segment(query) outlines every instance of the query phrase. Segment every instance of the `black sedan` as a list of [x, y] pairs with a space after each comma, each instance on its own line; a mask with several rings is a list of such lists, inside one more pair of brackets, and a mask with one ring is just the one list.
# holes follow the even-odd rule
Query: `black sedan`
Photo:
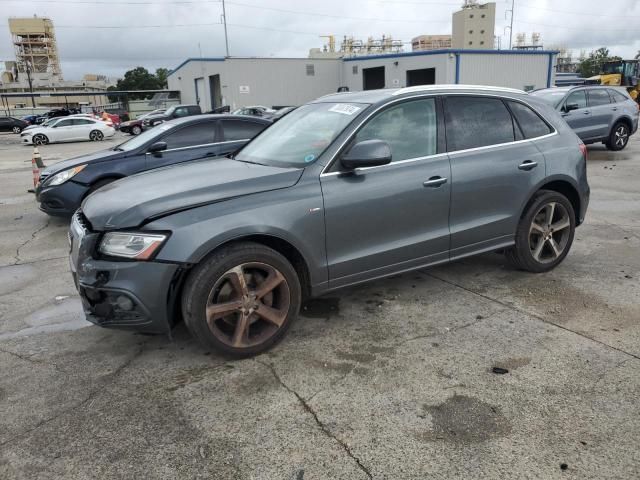
[[21, 132], [24, 128], [28, 126], [28, 123], [22, 120], [12, 117], [0, 117], [0, 131], [7, 131], [12, 132], [17, 134]]
[[85, 197], [102, 186], [124, 177], [148, 170], [202, 158], [222, 156], [236, 151], [270, 124], [269, 120], [253, 117], [246, 117], [234, 115], [199, 115], [166, 122], [131, 139], [111, 149], [62, 161], [42, 170], [39, 183], [35, 190], [37, 200], [40, 204], [40, 209], [49, 215], [60, 216], [70, 216], [78, 208]]

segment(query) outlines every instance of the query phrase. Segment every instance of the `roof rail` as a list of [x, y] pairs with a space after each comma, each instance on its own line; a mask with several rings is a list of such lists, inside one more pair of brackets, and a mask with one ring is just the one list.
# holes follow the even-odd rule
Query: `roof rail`
[[491, 91], [498, 91], [508, 93], [512, 93], [525, 94], [526, 92], [522, 90], [512, 88], [477, 85], [446, 84], [445, 84], [439, 85], [423, 85], [401, 88], [392, 93], [393, 96], [401, 95], [407, 93], [440, 90], [468, 90]]

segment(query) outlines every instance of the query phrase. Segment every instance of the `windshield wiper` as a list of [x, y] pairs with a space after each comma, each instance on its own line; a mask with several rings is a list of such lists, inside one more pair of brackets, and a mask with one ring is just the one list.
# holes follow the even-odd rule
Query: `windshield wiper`
[[241, 162], [246, 163], [259, 165], [263, 165], [264, 166], [265, 164], [257, 162], [246, 160], [241, 160], [234, 157], [229, 157], [232, 159]]

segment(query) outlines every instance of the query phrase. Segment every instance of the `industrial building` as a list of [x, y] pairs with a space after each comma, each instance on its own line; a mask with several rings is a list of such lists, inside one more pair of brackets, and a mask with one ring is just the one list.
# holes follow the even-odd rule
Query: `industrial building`
[[452, 35], [420, 35], [412, 39], [412, 51], [427, 51], [451, 48], [452, 44]]
[[498, 50], [443, 49], [430, 51], [334, 58], [189, 58], [172, 71], [168, 78], [169, 90], [180, 90], [182, 103], [198, 103], [204, 111], [228, 105], [233, 108], [251, 105], [279, 106], [298, 105], [341, 89], [353, 91], [382, 88], [395, 88], [425, 84], [468, 84], [501, 86], [528, 90], [553, 86], [557, 51], [536, 50], [532, 51]]
[[476, 0], [466, 0], [461, 10], [453, 13], [452, 20], [452, 48], [457, 49], [494, 49], [494, 36], [496, 3], [479, 4]]
[[[48, 18], [34, 16], [26, 18], [9, 18], [9, 29], [15, 53], [15, 60], [4, 61], [5, 70], [0, 73], [0, 94], [15, 94], [24, 93], [24, 96], [4, 96], [2, 103], [3, 108], [77, 106], [81, 104], [103, 104], [107, 98], [101, 95], [111, 83], [105, 76], [88, 74], [80, 81], [64, 81], [53, 22]], [[87, 92], [86, 96], [76, 96], [67, 98], [55, 96], [30, 96], [30, 92], [39, 93], [53, 91], [76, 92]]]

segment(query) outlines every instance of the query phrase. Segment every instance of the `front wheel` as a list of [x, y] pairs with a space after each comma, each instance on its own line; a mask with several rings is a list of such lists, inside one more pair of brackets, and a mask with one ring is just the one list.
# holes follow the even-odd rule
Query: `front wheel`
[[194, 269], [185, 285], [182, 302], [184, 320], [189, 331], [205, 346], [234, 357], [243, 357], [255, 355], [267, 350], [281, 339], [297, 316], [301, 305], [301, 286], [297, 273], [288, 260], [276, 251], [263, 245], [247, 242], [228, 246], [215, 253]]
[[573, 241], [575, 230], [575, 215], [573, 207], [566, 197], [556, 192], [542, 190], [533, 198], [520, 221], [517, 230], [515, 240], [515, 246], [505, 252], [508, 260], [517, 268], [536, 273], [546, 272], [554, 268], [564, 260], [570, 249]]
[[137, 125], [136, 125], [132, 127], [131, 132], [134, 136], [136, 136], [143, 132], [142, 131], [141, 127]]
[[617, 151], [621, 150], [625, 148], [628, 142], [629, 138], [629, 130], [628, 126], [624, 123], [621, 122], [616, 124], [612, 130], [609, 138], [605, 144], [608, 149], [613, 151]]
[[33, 136], [32, 143], [35, 145], [45, 145], [49, 143], [49, 139], [46, 136], [42, 134], [37, 134]]
[[90, 132], [90, 136], [89, 137], [91, 141], [102, 141], [104, 137], [103, 133], [101, 131], [97, 130], [94, 130]]
[[17, 134], [21, 133], [22, 129], [22, 128], [18, 126], [14, 126], [12, 129], [12, 130], [14, 134]]

